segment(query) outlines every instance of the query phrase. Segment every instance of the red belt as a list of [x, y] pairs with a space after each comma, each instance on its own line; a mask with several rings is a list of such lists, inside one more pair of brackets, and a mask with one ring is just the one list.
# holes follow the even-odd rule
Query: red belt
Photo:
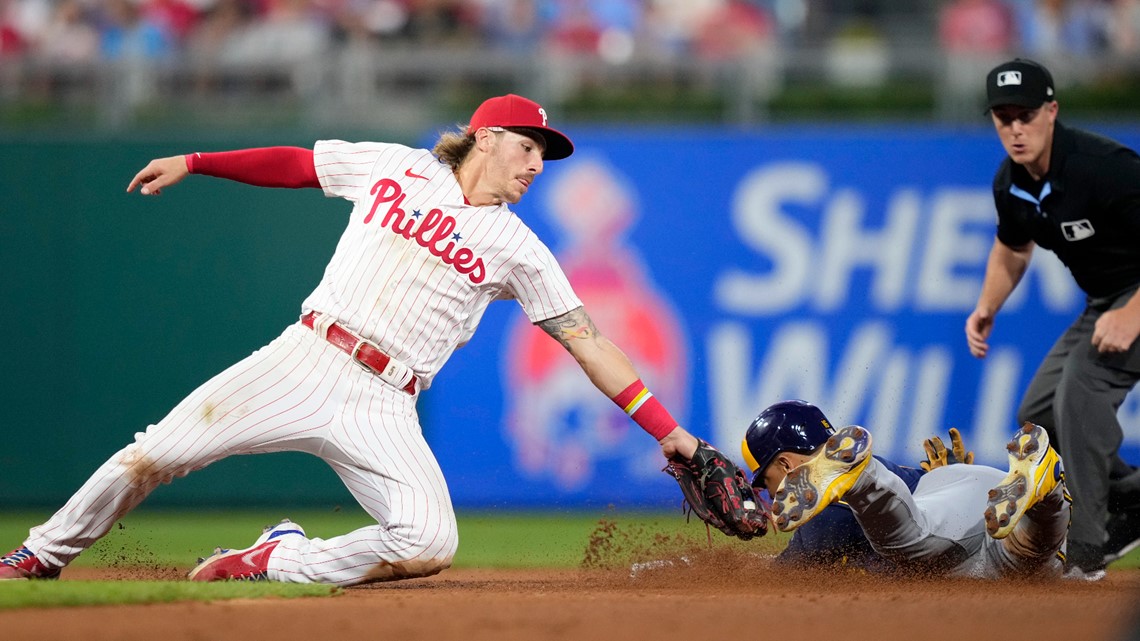
[[[334, 322], [328, 325], [326, 340], [346, 353], [361, 367], [388, 380], [386, 374], [389, 366], [392, 362], [391, 357], [381, 352], [375, 344], [356, 335]], [[411, 395], [415, 395], [418, 384], [418, 378], [412, 373], [411, 378], [401, 389]], [[318, 313], [310, 312], [301, 318], [301, 323], [313, 330]]]

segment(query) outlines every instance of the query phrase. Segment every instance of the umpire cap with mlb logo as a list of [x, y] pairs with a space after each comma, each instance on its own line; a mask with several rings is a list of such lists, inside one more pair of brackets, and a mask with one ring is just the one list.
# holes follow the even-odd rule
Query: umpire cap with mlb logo
[[1036, 108], [1045, 103], [1056, 99], [1053, 79], [1051, 73], [1041, 64], [1028, 59], [1018, 58], [997, 66], [988, 73], [986, 81], [987, 101], [987, 110], [1003, 105], [1014, 105], [1029, 108]]
[[834, 433], [834, 429], [822, 411], [814, 405], [801, 400], [788, 400], [771, 405], [760, 413], [749, 426], [742, 442], [742, 454], [753, 475], [751, 483], [754, 487], [763, 487], [763, 472], [779, 453], [789, 451], [808, 455], [825, 443]]

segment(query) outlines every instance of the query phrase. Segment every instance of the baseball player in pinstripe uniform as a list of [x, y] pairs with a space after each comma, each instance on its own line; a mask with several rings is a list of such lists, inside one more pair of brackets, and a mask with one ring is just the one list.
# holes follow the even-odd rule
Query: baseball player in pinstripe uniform
[[597, 330], [548, 248], [511, 210], [542, 171], [544, 161], [566, 158], [574, 151], [570, 139], [549, 125], [545, 109], [516, 94], [487, 99], [474, 113], [468, 125], [442, 135], [432, 151], [382, 143], [318, 142], [313, 149], [275, 147], [154, 159], [131, 180], [127, 190], [155, 196], [193, 173], [270, 187], [315, 188], [353, 203], [349, 223], [317, 287], [303, 303], [301, 318], [271, 343], [209, 380], [107, 461], [48, 522], [33, 528], [23, 545], [0, 560], [0, 579], [53, 578], [159, 485], [232, 455], [291, 450], [313, 453], [331, 466], [376, 524], [330, 539], [308, 538], [300, 525], [285, 521], [268, 529], [248, 549], [216, 551], [190, 572], [193, 580], [248, 579], [347, 585], [431, 575], [449, 567], [458, 545], [455, 516], [442, 473], [422, 434], [416, 411], [417, 399], [455, 349], [470, 339], [487, 305], [495, 299], [517, 299], [530, 320], [568, 349], [592, 382], [659, 441], [664, 456], [691, 458], [701, 444], [675, 421], [645, 387], [625, 354]]

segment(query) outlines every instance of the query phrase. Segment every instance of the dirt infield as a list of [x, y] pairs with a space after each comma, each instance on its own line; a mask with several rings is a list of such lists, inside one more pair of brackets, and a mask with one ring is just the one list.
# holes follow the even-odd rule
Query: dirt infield
[[[0, 638], [7, 641], [72, 639], [90, 641], [274, 640], [336, 641], [353, 639], [509, 641], [520, 640], [744, 639], [951, 640], [1117, 641], [1128, 638], [1140, 593], [1140, 571], [1114, 571], [1099, 583], [889, 579], [842, 571], [778, 573], [761, 560], [746, 559], [727, 570], [721, 562], [699, 569], [678, 566], [644, 571], [633, 579], [627, 569], [535, 570], [449, 570], [435, 577], [351, 588], [332, 598], [249, 600], [203, 603], [23, 610], [0, 613]], [[175, 570], [88, 570], [73, 568], [64, 579], [170, 579]]]

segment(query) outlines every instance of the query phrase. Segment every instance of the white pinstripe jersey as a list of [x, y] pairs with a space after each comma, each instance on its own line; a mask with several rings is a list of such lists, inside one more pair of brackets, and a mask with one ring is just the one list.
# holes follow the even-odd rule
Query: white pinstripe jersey
[[466, 204], [459, 184], [449, 167], [427, 150], [386, 143], [354, 143], [319, 140], [314, 149], [315, 172], [327, 197], [342, 197], [355, 203], [347, 226], [318, 286], [303, 303], [303, 313], [313, 310], [330, 314], [347, 328], [375, 342], [381, 350], [413, 368], [424, 389], [456, 348], [470, 339], [489, 302], [499, 298], [517, 298], [532, 323], [563, 314], [582, 305], [548, 247], [505, 205], [474, 207]]

